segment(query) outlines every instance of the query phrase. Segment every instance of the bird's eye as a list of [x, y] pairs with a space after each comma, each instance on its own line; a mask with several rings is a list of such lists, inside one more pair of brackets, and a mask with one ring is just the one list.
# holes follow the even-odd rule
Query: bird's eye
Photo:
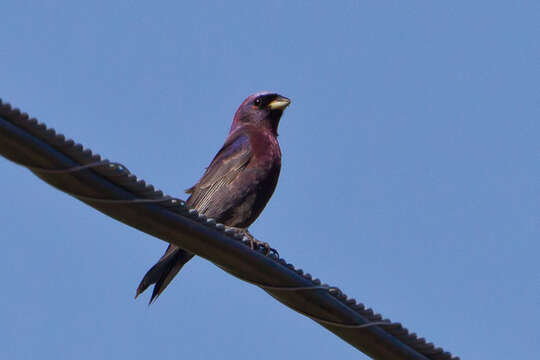
[[260, 97], [255, 99], [254, 104], [258, 106], [261, 106], [262, 102], [262, 100]]

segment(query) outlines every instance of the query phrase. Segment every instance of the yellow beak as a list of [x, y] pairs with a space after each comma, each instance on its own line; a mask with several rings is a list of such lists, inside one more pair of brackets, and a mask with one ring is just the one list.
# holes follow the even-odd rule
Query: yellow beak
[[291, 102], [290, 99], [287, 98], [282, 96], [278, 96], [278, 97], [269, 103], [268, 106], [271, 110], [283, 110], [288, 106], [289, 106]]

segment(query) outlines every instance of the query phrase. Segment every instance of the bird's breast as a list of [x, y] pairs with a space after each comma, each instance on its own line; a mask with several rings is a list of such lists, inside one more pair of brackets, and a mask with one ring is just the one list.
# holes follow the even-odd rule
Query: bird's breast
[[281, 152], [277, 138], [269, 132], [265, 131], [263, 132], [255, 132], [249, 135], [252, 152], [252, 158], [251, 163], [255, 163], [258, 167], [267, 169], [274, 168], [280, 168], [281, 164]]

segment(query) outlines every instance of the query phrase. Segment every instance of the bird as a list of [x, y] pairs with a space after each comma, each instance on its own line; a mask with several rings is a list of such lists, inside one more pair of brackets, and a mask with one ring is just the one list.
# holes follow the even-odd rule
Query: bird
[[[259, 242], [249, 233], [248, 228], [262, 212], [275, 190], [281, 169], [281, 151], [278, 141], [278, 126], [283, 113], [291, 101], [287, 98], [274, 92], [263, 91], [250, 95], [241, 103], [234, 116], [227, 138], [197, 183], [185, 192], [190, 195], [186, 202], [186, 206], [229, 227], [243, 232], [250, 240], [252, 249], [254, 243], [264, 244], [268, 251], [268, 244]], [[152, 304], [189, 260], [193, 258], [194, 254], [171, 243], [160, 259], [145, 274], [136, 291], [136, 298], [154, 283], [153, 291], [149, 303]]]

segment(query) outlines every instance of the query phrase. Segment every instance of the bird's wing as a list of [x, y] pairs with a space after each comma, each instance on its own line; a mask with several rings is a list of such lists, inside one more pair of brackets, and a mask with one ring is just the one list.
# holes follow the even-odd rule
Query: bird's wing
[[250, 142], [248, 138], [245, 134], [240, 134], [231, 138], [227, 141], [216, 155], [202, 177], [197, 184], [196, 184], [185, 192], [191, 195], [187, 202], [187, 207], [194, 208], [203, 213], [214, 204], [219, 203], [219, 199], [223, 197], [228, 197], [229, 190], [227, 186], [240, 174], [250, 161], [252, 154]]

